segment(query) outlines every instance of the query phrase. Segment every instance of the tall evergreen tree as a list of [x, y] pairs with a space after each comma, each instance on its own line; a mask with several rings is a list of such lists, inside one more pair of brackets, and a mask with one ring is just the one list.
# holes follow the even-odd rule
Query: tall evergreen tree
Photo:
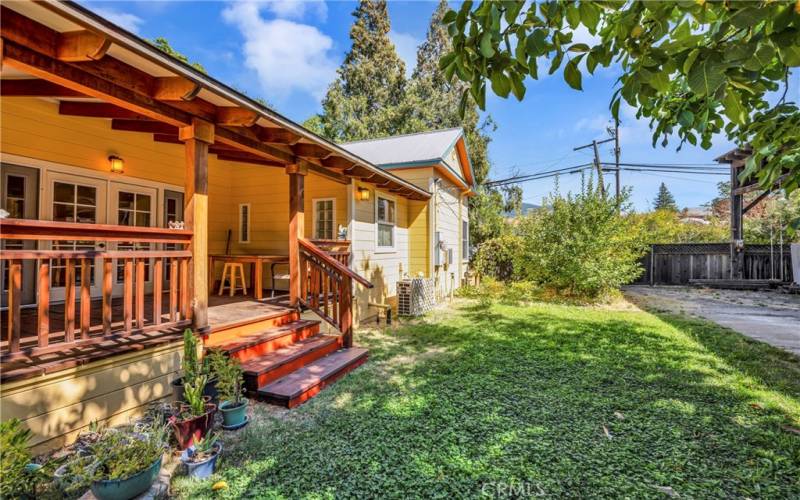
[[488, 145], [491, 140], [488, 133], [495, 128], [494, 123], [489, 116], [481, 122], [476, 105], [470, 104], [462, 118], [459, 111], [459, 104], [465, 85], [459, 81], [449, 82], [439, 67], [439, 59], [453, 49], [443, 18], [449, 9], [447, 1], [441, 0], [432, 16], [425, 41], [418, 48], [416, 65], [408, 86], [408, 90], [402, 113], [403, 117], [403, 132], [408, 133], [462, 126], [469, 146], [470, 160], [475, 173], [476, 181], [480, 184], [487, 178], [490, 168], [488, 156]]
[[666, 210], [677, 211], [678, 209], [674, 198], [663, 181], [660, 185], [657, 197], [653, 204], [654, 210]]
[[338, 77], [331, 85], [322, 104], [323, 112], [319, 117], [310, 119], [309, 124], [319, 133], [337, 142], [344, 142], [397, 134], [400, 130], [400, 109], [405, 93], [405, 64], [398, 55], [389, 36], [390, 26], [386, 0], [362, 0], [353, 13], [355, 21], [350, 30], [352, 46], [338, 72]]

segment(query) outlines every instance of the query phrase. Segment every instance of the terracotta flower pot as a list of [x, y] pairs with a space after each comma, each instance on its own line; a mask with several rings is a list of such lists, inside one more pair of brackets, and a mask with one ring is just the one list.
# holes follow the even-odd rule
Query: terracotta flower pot
[[193, 444], [195, 440], [205, 437], [212, 428], [214, 423], [214, 417], [217, 410], [217, 405], [208, 402], [205, 406], [206, 412], [202, 415], [185, 419], [180, 419], [180, 414], [171, 417], [169, 421], [178, 442], [179, 449], [184, 450]]

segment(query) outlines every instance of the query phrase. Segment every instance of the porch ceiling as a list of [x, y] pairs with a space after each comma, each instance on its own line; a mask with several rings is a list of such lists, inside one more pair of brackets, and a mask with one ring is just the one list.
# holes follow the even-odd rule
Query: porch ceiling
[[307, 130], [219, 82], [164, 54], [150, 44], [73, 3], [44, 1], [40, 2], [13, 2], [2, 5], [2, 62], [0, 95], [50, 98], [59, 100], [59, 113], [111, 120], [111, 127], [118, 130], [152, 134], [155, 141], [180, 143], [177, 130], [199, 119], [214, 124], [215, 140], [209, 151], [226, 160], [271, 166], [300, 165], [315, 173], [345, 183], [354, 178], [380, 186], [411, 199], [427, 200], [430, 194]]

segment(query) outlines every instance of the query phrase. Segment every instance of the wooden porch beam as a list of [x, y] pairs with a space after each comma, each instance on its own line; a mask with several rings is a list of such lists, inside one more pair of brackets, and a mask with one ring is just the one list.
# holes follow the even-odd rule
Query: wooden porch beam
[[332, 155], [332, 151], [315, 144], [298, 143], [291, 146], [293, 153], [298, 156], [306, 158], [321, 159], [327, 158]]
[[330, 170], [305, 159], [301, 159], [297, 162], [304, 166], [308, 171], [316, 174], [338, 183], [343, 184], [349, 184], [349, 179], [343, 175], [335, 171]]
[[208, 253], [207, 249], [208, 233], [208, 161], [209, 147], [214, 139], [214, 124], [195, 118], [190, 125], [180, 128], [179, 137], [185, 144], [185, 153], [186, 171], [184, 193], [185, 199], [184, 220], [187, 229], [192, 231], [192, 238], [189, 248], [193, 258], [189, 261], [189, 278], [188, 283], [192, 324], [195, 330], [202, 332], [208, 330]]
[[138, 114], [179, 126], [190, 124], [193, 118], [189, 113], [170, 107], [152, 98], [137, 93], [129, 87], [115, 84], [84, 71], [79, 65], [91, 65], [96, 63], [86, 63], [68, 64], [36, 52], [19, 44], [6, 39], [3, 43], [3, 63], [32, 75], [59, 85], [103, 100]]
[[290, 306], [298, 308], [301, 288], [300, 277], [300, 247], [299, 240], [304, 238], [304, 179], [307, 174], [307, 168], [297, 164], [286, 165], [286, 172], [289, 176], [289, 251], [290, 284], [289, 288]]
[[247, 109], [235, 107], [218, 107], [216, 114], [216, 124], [220, 126], [247, 127], [254, 126], [260, 115], [257, 112]]
[[276, 144], [285, 144], [292, 145], [297, 143], [301, 138], [301, 136], [285, 129], [274, 127], [260, 127], [257, 131], [257, 135], [260, 140], [267, 143]]
[[112, 130], [164, 134], [174, 135], [177, 139], [178, 133], [178, 127], [173, 126], [162, 122], [149, 120], [117, 119], [112, 119], [111, 126]]
[[102, 36], [86, 30], [75, 31], [59, 33], [56, 48], [56, 58], [62, 61], [69, 62], [78, 62], [98, 60], [104, 57], [111, 45], [111, 40]]
[[321, 160], [321, 163], [324, 167], [337, 170], [345, 170], [352, 167], [354, 164], [353, 162], [341, 157], [337, 156], [330, 156]]
[[92, 102], [60, 101], [59, 106], [59, 114], [63, 115], [98, 118], [110, 118], [150, 120], [150, 118], [140, 113], [137, 113], [110, 103]]
[[261, 157], [236, 150], [233, 150], [212, 148], [211, 152], [217, 154], [218, 159], [223, 160], [237, 162], [250, 163], [270, 167], [277, 167], [284, 168], [285, 164], [280, 162], [268, 160]]
[[262, 143], [257, 139], [250, 138], [228, 128], [220, 127], [215, 128], [216, 141], [221, 143], [230, 145], [236, 148], [255, 155], [270, 160], [276, 160], [285, 163], [296, 163], [297, 160], [295, 156], [280, 149], [274, 146]]
[[196, 98], [198, 93], [203, 89], [200, 85], [183, 77], [158, 77], [154, 79], [153, 90], [153, 98], [164, 101], [190, 101]]
[[3, 79], [0, 83], [0, 95], [4, 97], [86, 97], [86, 95], [76, 91], [61, 86], [45, 80], [37, 79]]

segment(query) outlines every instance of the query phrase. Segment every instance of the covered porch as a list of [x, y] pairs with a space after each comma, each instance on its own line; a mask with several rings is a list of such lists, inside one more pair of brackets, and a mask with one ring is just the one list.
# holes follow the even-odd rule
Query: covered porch
[[[346, 254], [336, 256], [313, 240], [316, 209], [308, 195], [331, 201], [328, 237], [348, 222], [353, 179], [368, 182], [403, 196], [425, 198], [427, 193], [383, 171], [128, 34], [76, 5], [25, 2], [2, 6], [3, 190], [10, 215], [1, 222], [4, 303], [2, 363], [60, 351], [114, 337], [190, 328], [201, 334], [211, 330], [210, 308], [221, 270], [208, 268], [209, 255], [285, 255], [284, 287], [289, 307], [312, 307], [351, 340], [353, 280], [369, 284], [349, 269]], [[10, 196], [11, 180], [21, 180], [22, 196]]]

